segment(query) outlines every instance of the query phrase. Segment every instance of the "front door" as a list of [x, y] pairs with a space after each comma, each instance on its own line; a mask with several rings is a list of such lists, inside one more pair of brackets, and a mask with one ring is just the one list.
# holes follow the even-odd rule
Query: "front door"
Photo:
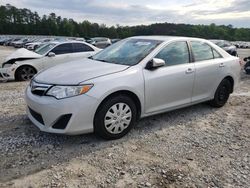
[[193, 86], [195, 75], [195, 68], [193, 63], [190, 63], [190, 58], [189, 49], [186, 41], [177, 41], [179, 42], [174, 42], [168, 45], [159, 52], [155, 57], [165, 60], [166, 66], [158, 68], [154, 70], [148, 70], [144, 69], [145, 85], [145, 109], [146, 113], [153, 113], [163, 111], [183, 105], [191, 103]]

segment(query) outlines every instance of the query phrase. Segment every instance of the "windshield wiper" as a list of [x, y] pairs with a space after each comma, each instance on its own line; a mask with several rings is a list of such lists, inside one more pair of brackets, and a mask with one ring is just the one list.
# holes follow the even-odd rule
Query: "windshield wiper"
[[95, 59], [96, 61], [107, 62], [106, 60], [100, 59]]
[[92, 55], [91, 57], [88, 58], [96, 61], [107, 62], [106, 60], [100, 59], [94, 59]]

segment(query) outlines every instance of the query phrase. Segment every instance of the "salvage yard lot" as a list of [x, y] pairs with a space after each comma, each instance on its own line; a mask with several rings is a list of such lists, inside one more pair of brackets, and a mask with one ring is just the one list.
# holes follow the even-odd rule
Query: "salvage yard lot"
[[[25, 112], [25, 106], [23, 95], [28, 82], [15, 83], [17, 82], [0, 83], [0, 187], [79, 187], [116, 187], [225, 187], [248, 187], [250, 183], [250, 102], [250, 76], [242, 74], [242, 79], [239, 87], [231, 97], [227, 105], [220, 109], [215, 109], [205, 104], [201, 104], [167, 113], [143, 119], [129, 134], [120, 140], [112, 141], [106, 141], [96, 138], [93, 134], [77, 136], [54, 135], [40, 132], [28, 119]], [[0, 65], [5, 56], [11, 52], [9, 48], [0, 47]], [[250, 56], [250, 50], [238, 50], [241, 57]]]

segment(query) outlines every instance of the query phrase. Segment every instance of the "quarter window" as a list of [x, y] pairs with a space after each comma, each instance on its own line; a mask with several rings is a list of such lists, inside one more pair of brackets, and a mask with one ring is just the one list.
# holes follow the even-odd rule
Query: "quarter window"
[[213, 54], [212, 49], [209, 45], [203, 42], [198, 42], [194, 41], [192, 42], [191, 43], [192, 50], [194, 57], [195, 61], [200, 61], [209, 60], [214, 58]]
[[221, 56], [217, 51], [213, 49], [213, 52], [214, 58], [221, 58]]
[[189, 52], [188, 47], [186, 42], [182, 41], [178, 42], [174, 42], [166, 46], [162, 51], [158, 53], [155, 58], [159, 58], [165, 60], [166, 64], [166, 66], [170, 66], [175, 65], [189, 63]]
[[68, 44], [62, 44], [54, 48], [51, 52], [55, 53], [57, 55], [71, 53], [73, 52], [73, 48], [71, 43], [66, 43]]

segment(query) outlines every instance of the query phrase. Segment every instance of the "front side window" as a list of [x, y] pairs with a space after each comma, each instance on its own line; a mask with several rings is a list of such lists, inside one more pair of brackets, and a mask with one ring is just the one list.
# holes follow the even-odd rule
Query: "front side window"
[[182, 41], [178, 42], [174, 42], [168, 45], [159, 53], [158, 54], [155, 58], [163, 59], [165, 61], [166, 65], [166, 66], [170, 66], [175, 65], [189, 63], [189, 52], [188, 47], [186, 42]]
[[209, 60], [214, 58], [213, 55], [212, 48], [207, 44], [203, 42], [193, 41], [191, 43], [192, 50], [194, 57], [194, 58], [196, 62], [199, 61]]
[[43, 55], [47, 53], [47, 52], [53, 48], [55, 48], [53, 47], [57, 44], [49, 43], [51, 44], [45, 44], [35, 50], [35, 52], [41, 55]]
[[71, 43], [66, 43], [68, 44], [63, 44], [59, 45], [52, 50], [50, 51], [56, 54], [57, 55], [71, 53], [73, 52], [73, 48]]
[[156, 48], [162, 41], [157, 40], [143, 39], [135, 39], [131, 38], [133, 39], [124, 40], [116, 43], [103, 50], [97, 54], [90, 58], [98, 61], [101, 61], [110, 63], [133, 66], [137, 64]]

